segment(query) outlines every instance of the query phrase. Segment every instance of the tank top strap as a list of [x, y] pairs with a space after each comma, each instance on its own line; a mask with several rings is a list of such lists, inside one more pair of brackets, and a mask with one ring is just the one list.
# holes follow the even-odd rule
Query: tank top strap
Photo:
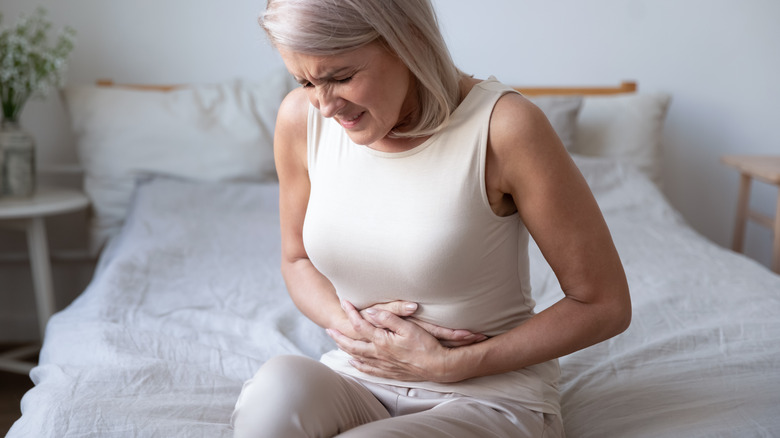
[[478, 132], [482, 128], [486, 128], [496, 103], [503, 95], [510, 93], [521, 94], [516, 90], [498, 81], [494, 76], [490, 76], [489, 78], [478, 83], [477, 82], [452, 115], [452, 120], [454, 126], [448, 127], [448, 129], [458, 131], [468, 136], [468, 132]]
[[490, 76], [487, 80], [485, 80], [478, 84], [481, 88], [503, 94], [511, 92], [515, 93], [520, 94], [518, 91], [511, 87], [498, 81], [494, 76]]

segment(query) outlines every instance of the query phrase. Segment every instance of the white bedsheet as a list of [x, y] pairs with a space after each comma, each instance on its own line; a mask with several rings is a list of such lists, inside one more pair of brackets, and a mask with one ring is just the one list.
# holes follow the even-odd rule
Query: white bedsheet
[[208, 437], [233, 436], [227, 424], [242, 384], [267, 358], [284, 353], [318, 356], [332, 347], [327, 337], [319, 328], [301, 316], [287, 296], [279, 270], [278, 186], [241, 184], [193, 184], [160, 178], [140, 187], [129, 222], [102, 262], [100, 271], [86, 291], [67, 309], [55, 315], [50, 321], [39, 365], [31, 374], [36, 386], [22, 400], [23, 415], [10, 432], [11, 437], [112, 437]]
[[[129, 220], [121, 235], [104, 256], [98, 275], [80, 298], [50, 321], [40, 363], [31, 373], [36, 385], [22, 400], [23, 417], [12, 427], [8, 437], [163, 437], [232, 436], [228, 421], [243, 381], [270, 357], [284, 352], [317, 357], [333, 345], [321, 330], [298, 313], [286, 293], [279, 271], [278, 195], [276, 185], [195, 183], [157, 178], [141, 186]], [[564, 422], [569, 437], [780, 437], [780, 278], [754, 262], [709, 243], [686, 226], [649, 181], [632, 170], [598, 160], [577, 159], [604, 212], [627, 271], [633, 299], [634, 317], [631, 327], [621, 336], [561, 359]], [[531, 246], [533, 282], [540, 309], [548, 306], [561, 297], [560, 289], [536, 247]]]
[[[561, 359], [564, 422], [570, 437], [780, 437], [780, 278], [753, 261], [709, 242], [689, 228], [650, 182], [629, 168], [616, 167], [602, 161], [578, 159], [578, 164], [588, 180], [604, 213], [627, 273], [632, 296], [633, 321], [626, 332], [612, 339]], [[539, 308], [545, 307], [561, 296], [559, 286], [536, 248], [532, 249]]]

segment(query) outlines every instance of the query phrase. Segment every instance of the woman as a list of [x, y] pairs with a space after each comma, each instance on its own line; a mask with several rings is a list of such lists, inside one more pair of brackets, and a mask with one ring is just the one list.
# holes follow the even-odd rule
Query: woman
[[[457, 70], [444, 44], [429, 0], [270, 0], [260, 21], [290, 72], [303, 86], [288, 95], [278, 113], [275, 148], [281, 202], [282, 272], [293, 301], [305, 315], [324, 328], [340, 347], [318, 361], [288, 355], [268, 361], [244, 387], [233, 416], [236, 437], [484, 437], [563, 436], [557, 388], [557, 358], [611, 337], [626, 329], [630, 320], [630, 301], [624, 272], [605, 223], [589, 189], [543, 114], [525, 98], [491, 78], [482, 82]], [[547, 310], [534, 315], [530, 289], [527, 253], [529, 231], [555, 272], [566, 296]]]

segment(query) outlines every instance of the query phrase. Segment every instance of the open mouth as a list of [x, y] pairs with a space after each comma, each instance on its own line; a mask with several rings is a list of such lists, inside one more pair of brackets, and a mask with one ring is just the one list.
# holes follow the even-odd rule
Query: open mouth
[[349, 129], [354, 127], [361, 121], [363, 116], [366, 112], [362, 112], [350, 117], [339, 117], [338, 120], [341, 125], [346, 129]]

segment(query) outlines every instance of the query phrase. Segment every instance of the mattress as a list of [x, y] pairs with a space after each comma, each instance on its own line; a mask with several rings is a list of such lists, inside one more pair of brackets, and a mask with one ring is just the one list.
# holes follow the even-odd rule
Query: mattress
[[[325, 333], [299, 313], [287, 294], [279, 270], [278, 186], [271, 183], [211, 183], [154, 177], [138, 185], [125, 227], [104, 253], [94, 279], [79, 299], [50, 319], [39, 365], [30, 373], [35, 385], [22, 399], [22, 416], [10, 430], [8, 437], [149, 437], [233, 436], [228, 421], [243, 383], [270, 357], [284, 353], [318, 357], [335, 346]], [[709, 242], [689, 228], [652, 183], [633, 168], [602, 159], [575, 159], [597, 198], [626, 269], [633, 300], [633, 322], [624, 334], [560, 359], [562, 403], [565, 428], [569, 437], [767, 437], [780, 435], [780, 277], [748, 259]], [[533, 294], [541, 311], [563, 296], [556, 279], [535, 244], [530, 247]]]

